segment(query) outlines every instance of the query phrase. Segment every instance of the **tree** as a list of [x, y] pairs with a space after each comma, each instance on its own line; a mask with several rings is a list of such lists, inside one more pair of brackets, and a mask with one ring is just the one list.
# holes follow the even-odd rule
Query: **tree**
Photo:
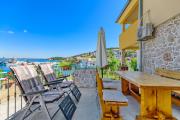
[[137, 71], [137, 58], [132, 58], [129, 64], [130, 64], [130, 68], [134, 71]]
[[4, 77], [2, 75], [3, 70], [1, 68], [0, 71], [0, 78]]
[[119, 69], [120, 65], [120, 60], [116, 58], [112, 50], [109, 50], [109, 54], [108, 57], [109, 55], [108, 60], [108, 65], [111, 71], [115, 71]]

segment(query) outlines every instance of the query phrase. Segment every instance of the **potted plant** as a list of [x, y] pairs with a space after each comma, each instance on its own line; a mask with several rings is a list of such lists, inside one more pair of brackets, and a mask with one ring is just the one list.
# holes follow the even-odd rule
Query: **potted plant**
[[59, 66], [62, 67], [63, 70], [71, 70], [72, 68], [72, 63], [68, 61], [63, 61], [59, 63]]

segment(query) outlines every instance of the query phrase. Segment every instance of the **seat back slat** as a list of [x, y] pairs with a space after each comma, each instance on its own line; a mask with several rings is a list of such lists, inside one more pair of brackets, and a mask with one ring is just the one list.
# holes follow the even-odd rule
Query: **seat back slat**
[[72, 90], [71, 89], [72, 93], [78, 102], [79, 102], [81, 95], [81, 93], [76, 85], [75, 84]]
[[75, 104], [69, 95], [67, 95], [59, 105], [60, 108], [64, 115], [66, 119], [67, 120], [72, 120], [73, 115], [76, 109], [76, 105]]

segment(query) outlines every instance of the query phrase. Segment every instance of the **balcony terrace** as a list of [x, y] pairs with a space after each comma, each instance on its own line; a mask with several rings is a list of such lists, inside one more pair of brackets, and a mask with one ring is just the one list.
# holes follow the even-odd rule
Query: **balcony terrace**
[[[77, 106], [77, 108], [73, 116], [73, 120], [99, 120], [101, 115], [101, 108], [99, 103], [99, 99], [97, 93], [96, 88], [80, 88], [80, 90], [82, 94], [82, 96], [78, 104], [76, 104]], [[21, 103], [21, 100], [19, 96], [17, 96], [16, 101], [15, 101], [14, 96], [11, 96], [10, 99], [9, 103], [13, 103], [8, 105], [7, 101], [1, 102], [0, 106], [1, 110], [1, 118], [2, 120], [6, 118], [7, 112], [9, 112], [10, 116], [11, 117], [7, 118], [6, 119], [15, 120], [19, 120], [19, 117], [22, 115], [25, 103], [22, 99], [23, 103]], [[122, 116], [124, 120], [134, 120], [138, 114], [139, 112], [139, 104], [136, 99], [135, 99], [131, 96], [127, 96], [128, 100], [128, 107], [122, 107], [120, 111]], [[25, 120], [44, 120], [47, 118], [46, 117], [45, 113], [40, 110], [36, 110], [36, 111], [29, 115]], [[176, 106], [173, 105], [173, 116], [174, 116], [178, 119], [180, 119], [180, 108]], [[60, 110], [55, 116], [53, 119], [54, 120], [65, 120], [65, 118]], [[52, 104], [50, 104], [47, 106], [50, 111], [50, 114], [53, 114], [54, 111], [56, 111], [57, 107]], [[115, 80], [114, 83], [118, 88], [120, 91], [121, 89], [121, 84], [120, 80]], [[16, 103], [16, 107], [17, 111], [19, 107], [19, 111], [15, 113], [13, 113], [15, 106], [14, 102], [17, 102]], [[9, 106], [9, 110], [5, 109]], [[21, 110], [21, 105], [23, 106]]]
[[[97, 94], [96, 89], [80, 88], [82, 89], [80, 89], [82, 93], [82, 97], [80, 101], [77, 106], [77, 109], [73, 117], [73, 120], [100, 120], [100, 114], [101, 112]], [[129, 104], [128, 107], [125, 107], [121, 108], [121, 115], [122, 115], [124, 120], [135, 120], [136, 116], [139, 112], [139, 104], [133, 97], [129, 96], [127, 96]], [[45, 120], [46, 118], [45, 114], [42, 112], [38, 111], [31, 115], [26, 119], [24, 120]], [[180, 108], [175, 106], [173, 106], [173, 115], [179, 120], [180, 118]], [[54, 120], [65, 120], [64, 116], [62, 115], [61, 111], [59, 111], [54, 118]], [[52, 113], [57, 109], [57, 106], [49, 105], [51, 106], [48, 106]], [[23, 113], [21, 112], [19, 112], [16, 117], [12, 117], [12, 119], [10, 120], [19, 120], [19, 116]]]
[[120, 47], [123, 51], [123, 49], [138, 49], [137, 35], [138, 21], [137, 19], [136, 21], [129, 25], [127, 29], [123, 32], [121, 34], [119, 37], [120, 45]]

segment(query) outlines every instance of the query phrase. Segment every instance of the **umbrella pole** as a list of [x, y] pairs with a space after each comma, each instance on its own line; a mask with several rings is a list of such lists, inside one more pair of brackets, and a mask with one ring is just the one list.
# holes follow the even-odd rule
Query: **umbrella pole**
[[103, 79], [103, 68], [101, 68], [101, 73]]

